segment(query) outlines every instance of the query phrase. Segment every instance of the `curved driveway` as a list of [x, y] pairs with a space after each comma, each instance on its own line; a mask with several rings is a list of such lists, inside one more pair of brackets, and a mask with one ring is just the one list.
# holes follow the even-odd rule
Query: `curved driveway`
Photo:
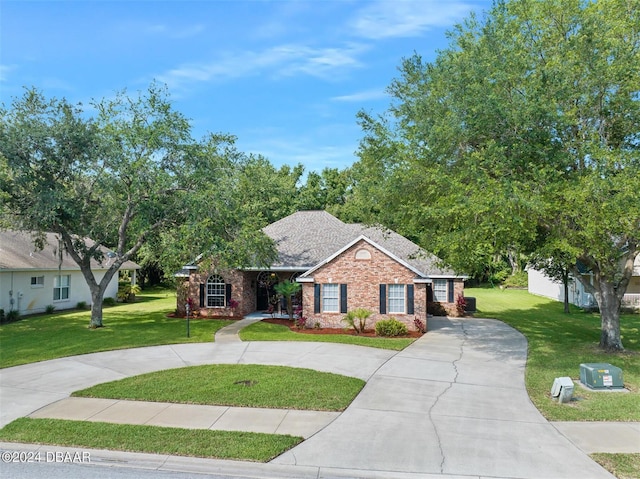
[[[460, 477], [596, 479], [613, 477], [570, 442], [545, 420], [529, 400], [524, 384], [527, 340], [511, 327], [495, 320], [434, 318], [429, 320], [429, 333], [401, 352], [329, 343], [267, 342], [183, 344], [89, 354], [4, 369], [0, 373], [0, 426], [69, 395], [73, 391], [99, 383], [151, 371], [207, 363], [254, 363], [304, 367], [359, 377], [368, 381], [360, 395], [337, 419], [315, 435], [268, 464], [237, 463], [237, 472], [245, 474], [250, 469], [253, 477], [348, 477], [434, 478], [444, 475], [451, 479]], [[194, 466], [199, 472], [223, 470], [231, 476], [235, 466], [232, 461], [217, 461], [188, 458], [165, 459], [158, 468]]]

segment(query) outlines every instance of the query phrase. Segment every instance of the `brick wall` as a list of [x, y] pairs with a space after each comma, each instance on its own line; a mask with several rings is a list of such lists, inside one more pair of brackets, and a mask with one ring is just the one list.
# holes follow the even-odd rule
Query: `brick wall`
[[[415, 272], [397, 262], [362, 239], [330, 262], [312, 273], [315, 284], [347, 284], [347, 309], [366, 308], [375, 313], [369, 318], [367, 328], [373, 328], [376, 321], [393, 317], [406, 324], [410, 330], [415, 330], [414, 319], [419, 318], [426, 322], [427, 285], [413, 282], [416, 276]], [[380, 284], [414, 284], [414, 314], [400, 314], [396, 313], [380, 314], [379, 310], [380, 300]], [[303, 313], [307, 318], [309, 325], [319, 323], [321, 327], [343, 328], [347, 325], [341, 321], [345, 313], [314, 313], [314, 283], [303, 283]]]
[[235, 270], [214, 273], [220, 275], [224, 280], [224, 282], [232, 285], [231, 298], [238, 302], [239, 306], [233, 311], [229, 308], [217, 308], [200, 307], [200, 284], [206, 284], [207, 280], [212, 273], [206, 272], [192, 271], [187, 282], [182, 286], [185, 290], [184, 294], [178, 296], [178, 311], [184, 315], [184, 305], [187, 297], [191, 297], [198, 313], [202, 317], [236, 317], [240, 318], [256, 310], [256, 279], [257, 273], [253, 272], [246, 272]]

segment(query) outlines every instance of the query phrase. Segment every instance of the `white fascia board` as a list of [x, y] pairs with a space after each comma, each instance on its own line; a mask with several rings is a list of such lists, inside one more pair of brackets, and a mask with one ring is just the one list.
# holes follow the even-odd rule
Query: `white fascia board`
[[469, 275], [429, 275], [430, 278], [435, 279], [462, 279], [464, 280], [469, 279]]
[[432, 279], [428, 278], [414, 278], [413, 281], [413, 283], [418, 284], [430, 284], [433, 282]]
[[296, 282], [301, 283], [312, 283], [314, 282], [314, 278], [312, 277], [303, 277], [299, 276], [301, 277], [296, 278]]
[[300, 276], [301, 277], [306, 277], [321, 267], [331, 262], [338, 256], [353, 246], [360, 241], [363, 240], [389, 257], [412, 271], [420, 277], [425, 277], [424, 273], [421, 272], [403, 260], [387, 250], [369, 238], [363, 235], [361, 235], [339, 250]]

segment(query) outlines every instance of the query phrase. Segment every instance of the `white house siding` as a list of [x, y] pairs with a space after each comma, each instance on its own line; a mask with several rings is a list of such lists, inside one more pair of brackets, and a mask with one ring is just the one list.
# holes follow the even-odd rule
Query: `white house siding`
[[[70, 279], [69, 295], [68, 299], [54, 300], [54, 287], [55, 279], [58, 275], [58, 270], [33, 270], [24, 271], [0, 271], [0, 308], [6, 312], [17, 309], [20, 315], [43, 313], [50, 304], [58, 310], [75, 308], [79, 302], [84, 302], [88, 305], [92, 304], [90, 290], [81, 272], [77, 270], [62, 270], [62, 276], [69, 275]], [[107, 288], [104, 297], [116, 298], [118, 287], [118, 275], [116, 274]], [[43, 285], [31, 285], [31, 277], [44, 277]], [[103, 278], [104, 271], [95, 271], [94, 273], [98, 282]]]
[[[528, 290], [530, 293], [563, 302], [564, 300], [564, 288], [562, 283], [554, 281], [549, 278], [540, 271], [533, 269], [528, 269]], [[578, 281], [571, 279], [569, 285], [569, 297], [568, 299], [570, 303], [580, 307], [588, 307], [595, 306], [596, 302], [592, 295], [586, 292], [582, 284]]]

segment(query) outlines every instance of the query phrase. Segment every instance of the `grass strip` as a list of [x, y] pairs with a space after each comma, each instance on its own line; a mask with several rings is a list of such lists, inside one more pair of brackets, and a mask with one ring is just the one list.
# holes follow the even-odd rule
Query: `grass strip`
[[295, 341], [318, 342], [326, 342], [357, 345], [376, 348], [394, 350], [402, 350], [415, 341], [415, 338], [391, 338], [369, 337], [345, 334], [346, 335], [333, 334], [329, 335], [296, 333], [285, 326], [263, 322], [257, 322], [240, 331], [240, 338], [244, 341]]
[[640, 454], [620, 454], [596, 453], [589, 456], [614, 475], [619, 479], [637, 479], [640, 475]]
[[[528, 392], [534, 404], [548, 420], [559, 421], [640, 421], [639, 395], [640, 387], [640, 314], [621, 314], [621, 334], [626, 351], [621, 353], [606, 353], [598, 348], [600, 336], [600, 314], [584, 312], [573, 306], [570, 314], [563, 314], [563, 303], [530, 294], [525, 290], [511, 290], [468, 288], [465, 292], [466, 296], [476, 297], [478, 311], [475, 317], [494, 318], [503, 321], [523, 333], [528, 341], [528, 355], [525, 379]], [[580, 363], [602, 363], [610, 363], [622, 369], [624, 384], [631, 392], [597, 392], [584, 389], [577, 384], [574, 389], [574, 400], [567, 404], [560, 404], [550, 399], [550, 390], [555, 377], [569, 377], [579, 381]]]
[[288, 450], [301, 442], [304, 438], [284, 435], [244, 432], [218, 431], [202, 429], [189, 429], [76, 421], [65, 420], [20, 418], [0, 429], [0, 440], [10, 442], [32, 443], [84, 448], [102, 449], [209, 458], [266, 462]]
[[335, 411], [342, 411], [349, 405], [364, 386], [366, 382], [361, 379], [307, 369], [279, 366], [224, 364], [215, 364], [180, 368], [149, 373], [101, 384], [73, 393], [76, 397], [93, 397], [193, 404]]

